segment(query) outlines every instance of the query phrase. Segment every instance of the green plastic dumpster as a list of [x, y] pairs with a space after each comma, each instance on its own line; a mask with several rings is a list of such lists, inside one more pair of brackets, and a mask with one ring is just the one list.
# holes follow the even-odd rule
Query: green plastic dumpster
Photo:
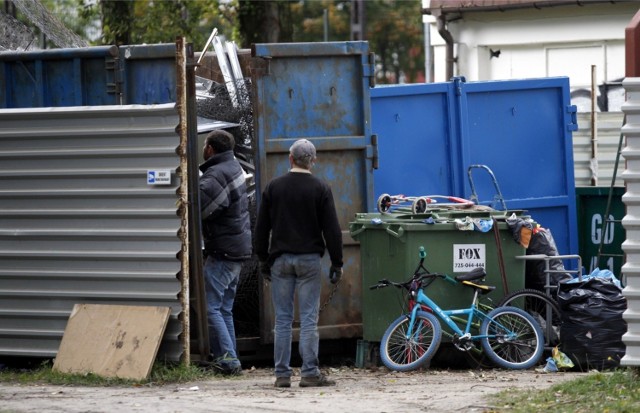
[[[622, 198], [625, 192], [625, 187], [576, 187], [576, 202], [578, 214], [579, 252], [587, 275], [597, 268], [611, 270], [617, 277], [621, 277], [621, 271], [624, 255], [622, 249], [622, 244], [626, 238], [626, 233], [621, 221], [625, 214], [625, 208]], [[604, 217], [609, 203], [609, 218]], [[612, 199], [609, 201], [610, 190]]]
[[[368, 342], [379, 342], [389, 324], [398, 317], [406, 306], [406, 299], [399, 289], [392, 287], [374, 290], [368, 288], [384, 278], [398, 282], [409, 280], [419, 263], [419, 248], [423, 245], [427, 253], [425, 266], [429, 271], [445, 273], [453, 276], [467, 272], [478, 266], [484, 267], [487, 272], [486, 283], [497, 288], [487, 296], [496, 305], [507, 292], [524, 288], [525, 262], [515, 257], [525, 255], [525, 248], [515, 242], [504, 218], [514, 211], [499, 211], [499, 218], [488, 211], [479, 212], [463, 211], [458, 212], [444, 211], [424, 214], [405, 215], [366, 213], [356, 214], [355, 221], [350, 223], [350, 235], [360, 243], [361, 266], [363, 281], [362, 313], [363, 325], [363, 339]], [[444, 309], [467, 307], [471, 304], [472, 290], [461, 285], [453, 285], [438, 278], [427, 289], [428, 294]], [[475, 230], [461, 230], [458, 220], [480, 219], [493, 221], [495, 217], [498, 229], [493, 228], [486, 232]], [[504, 270], [504, 282], [499, 263], [502, 259]]]

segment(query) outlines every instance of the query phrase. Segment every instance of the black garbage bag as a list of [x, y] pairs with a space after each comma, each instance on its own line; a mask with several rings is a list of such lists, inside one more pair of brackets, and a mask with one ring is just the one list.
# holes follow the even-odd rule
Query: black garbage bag
[[627, 349], [621, 338], [627, 332], [627, 325], [622, 316], [627, 307], [627, 302], [620, 289], [611, 279], [597, 278], [592, 278], [581, 282], [560, 283], [558, 291], [558, 300], [561, 310], [562, 321], [560, 330], [561, 344], [561, 349], [573, 362], [576, 370], [586, 371], [591, 369], [604, 370], [617, 368]]
[[[554, 240], [551, 231], [545, 228], [535, 228], [530, 239], [529, 246], [526, 251], [526, 255], [537, 255], [558, 256], [559, 254]], [[527, 260], [525, 268], [525, 288], [534, 289], [544, 291], [546, 282], [545, 264], [545, 260]], [[549, 262], [549, 282], [551, 286], [555, 286], [562, 282], [573, 278], [569, 273], [565, 272], [565, 268], [561, 259], [551, 259]]]

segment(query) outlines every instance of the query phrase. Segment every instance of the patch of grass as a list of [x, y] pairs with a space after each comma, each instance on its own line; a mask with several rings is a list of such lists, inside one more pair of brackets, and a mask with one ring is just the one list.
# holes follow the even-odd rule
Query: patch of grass
[[148, 378], [140, 381], [120, 378], [107, 378], [90, 373], [86, 374], [76, 374], [64, 373], [52, 370], [53, 364], [51, 360], [47, 360], [32, 368], [7, 368], [0, 371], [0, 382], [22, 383], [26, 384], [45, 383], [57, 385], [107, 386], [158, 385], [173, 383], [181, 383], [202, 380], [208, 380], [220, 377], [211, 371], [192, 364], [187, 366], [181, 363], [167, 363], [159, 362], [155, 363]]
[[211, 379], [215, 377], [222, 377], [210, 371], [192, 364], [186, 366], [182, 364], [178, 364], [156, 363], [153, 368], [149, 377], [149, 381], [156, 384], [177, 383], [181, 383], [207, 379]]
[[640, 412], [640, 371], [633, 368], [621, 368], [613, 371], [603, 372], [594, 372], [587, 376], [552, 386], [547, 390], [525, 391], [503, 391], [491, 397], [492, 412], [536, 413], [544, 411], [558, 413], [585, 413], [598, 412], [609, 413]]

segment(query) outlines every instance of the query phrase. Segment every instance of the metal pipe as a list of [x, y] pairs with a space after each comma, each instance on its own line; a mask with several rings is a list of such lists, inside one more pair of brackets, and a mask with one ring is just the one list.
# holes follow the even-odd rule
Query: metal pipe
[[596, 92], [596, 65], [591, 65], [591, 136], [591, 160], [590, 164], [591, 174], [591, 186], [598, 186], [598, 167], [597, 144], [597, 132], [596, 109], [596, 103], [597, 99]]
[[441, 36], [445, 41], [446, 45], [446, 79], [449, 80], [453, 78], [453, 66], [454, 62], [453, 51], [454, 44], [453, 37], [450, 32], [446, 28], [446, 23], [444, 15], [440, 15], [436, 20], [438, 31]]

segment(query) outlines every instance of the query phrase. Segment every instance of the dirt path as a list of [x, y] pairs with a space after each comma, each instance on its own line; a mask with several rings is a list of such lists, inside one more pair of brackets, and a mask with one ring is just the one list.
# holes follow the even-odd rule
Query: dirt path
[[270, 369], [247, 370], [240, 378], [222, 378], [179, 385], [127, 387], [91, 387], [0, 384], [0, 412], [147, 412], [151, 413], [178, 412], [223, 412], [230, 413], [261, 412], [347, 412], [351, 413], [372, 412], [397, 412], [420, 411], [434, 413], [500, 411], [486, 401], [486, 396], [508, 388], [529, 389], [543, 389], [563, 381], [577, 378], [587, 373], [545, 373], [533, 371], [477, 370], [429, 370], [407, 373], [391, 372], [383, 368], [371, 370], [348, 368], [331, 368], [328, 372], [337, 382], [337, 386], [328, 388], [298, 388], [299, 377], [294, 377], [290, 389], [277, 389], [273, 387], [274, 378]]

